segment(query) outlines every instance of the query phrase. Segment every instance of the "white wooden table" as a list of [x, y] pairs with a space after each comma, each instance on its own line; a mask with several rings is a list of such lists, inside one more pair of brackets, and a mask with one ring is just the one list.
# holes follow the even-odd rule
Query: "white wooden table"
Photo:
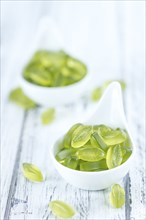
[[[120, 209], [114, 209], [110, 207], [108, 200], [109, 189], [101, 191], [87, 191], [76, 188], [65, 182], [59, 175], [53, 166], [49, 154], [49, 149], [61, 130], [61, 123], [63, 124], [65, 120], [58, 118], [52, 125], [45, 127], [42, 126], [40, 122], [40, 108], [29, 111], [24, 111], [11, 103], [5, 98], [3, 103], [2, 120], [2, 195], [2, 219], [55, 219], [48, 208], [48, 204], [50, 200], [59, 199], [65, 201], [73, 205], [76, 209], [78, 213], [73, 219], [118, 219], [127, 220], [132, 219], [141, 220], [145, 220], [145, 213], [144, 209], [146, 201], [144, 185], [145, 181], [145, 177], [144, 170], [145, 166], [144, 123], [144, 86], [143, 79], [133, 72], [127, 76], [133, 79], [131, 83], [129, 79], [128, 88], [125, 95], [125, 108], [128, 121], [134, 137], [137, 149], [137, 156], [130, 171], [121, 183], [124, 187], [126, 192], [126, 202], [124, 207]], [[38, 184], [31, 183], [24, 178], [21, 171], [22, 162], [31, 162], [45, 168], [47, 175], [45, 182]], [[76, 105], [71, 105], [72, 111], [77, 109]], [[122, 77], [126, 80], [126, 75]]]
[[[8, 39], [9, 31], [4, 37], [2, 47], [3, 52], [2, 57], [2, 125], [1, 170], [1, 219], [7, 220], [10, 219], [16, 220], [21, 219], [35, 220], [50, 219], [54, 220], [55, 218], [48, 207], [48, 203], [52, 200], [57, 199], [70, 203], [77, 211], [77, 215], [72, 219], [77, 220], [89, 220], [93, 219], [98, 220], [146, 220], [146, 215], [145, 211], [146, 203], [146, 190], [145, 186], [146, 182], [145, 169], [145, 153], [146, 149], [145, 144], [145, 80], [144, 63], [141, 62], [145, 56], [138, 56], [142, 52], [138, 49], [144, 46], [142, 42], [138, 31], [132, 37], [128, 34], [128, 41], [124, 40], [121, 30], [124, 25], [121, 21], [119, 32], [119, 38], [117, 50], [120, 50], [118, 70], [115, 76], [127, 82], [127, 89], [124, 95], [124, 101], [126, 116], [134, 138], [137, 149], [137, 155], [129, 173], [120, 183], [125, 188], [126, 196], [126, 202], [123, 208], [119, 209], [112, 208], [109, 204], [108, 196], [110, 189], [99, 191], [87, 191], [76, 188], [65, 182], [59, 175], [53, 166], [49, 154], [49, 149], [58, 136], [62, 132], [62, 127], [67, 128], [67, 122], [74, 116], [74, 112], [83, 114], [88, 107], [86, 99], [83, 105], [77, 103], [67, 107], [63, 107], [57, 110], [57, 120], [51, 125], [45, 127], [41, 125], [40, 116], [42, 109], [38, 108], [34, 110], [25, 111], [9, 102], [7, 97], [12, 87], [18, 83], [18, 76], [22, 69], [20, 56], [22, 49], [26, 53], [25, 44], [23, 44], [27, 38], [17, 42], [16, 33], [12, 35], [11, 43]], [[23, 162], [31, 162], [38, 165], [43, 169], [47, 171], [47, 178], [43, 183], [35, 184], [28, 181], [22, 176], [21, 167]], [[104, 60], [97, 65], [97, 73], [96, 77], [103, 75], [101, 70], [108, 72], [110, 65], [106, 68], [102, 69], [105, 65], [106, 61]], [[131, 40], [136, 49], [135, 51], [128, 47]], [[129, 22], [126, 27], [127, 33], [131, 23]], [[109, 79], [112, 76], [109, 74], [104, 76]], [[135, 23], [136, 27], [139, 28], [139, 23]], [[109, 59], [113, 59], [108, 53]], [[134, 17], [136, 22], [138, 17]], [[98, 54], [98, 59], [100, 58], [100, 54]], [[94, 60], [95, 65], [96, 67], [96, 60]], [[89, 8], [87, 4], [86, 10]], [[124, 49], [125, 42], [127, 43]]]

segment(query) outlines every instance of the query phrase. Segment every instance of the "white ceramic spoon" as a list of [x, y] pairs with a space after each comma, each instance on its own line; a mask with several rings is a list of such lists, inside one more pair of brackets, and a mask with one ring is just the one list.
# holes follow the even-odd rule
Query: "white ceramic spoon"
[[[54, 107], [75, 102], [77, 100], [86, 92], [87, 87], [90, 82], [90, 74], [88, 73], [83, 79], [78, 82], [75, 83], [67, 86], [61, 87], [44, 87], [37, 85], [31, 83], [24, 79], [24, 78], [21, 73], [20, 78], [20, 84], [24, 91], [26, 95], [36, 102], [37, 103], [43, 106], [50, 107]], [[26, 66], [29, 61], [34, 53], [39, 50], [45, 50], [56, 51], [64, 49], [66, 52], [66, 49], [60, 32], [57, 26], [53, 20], [49, 17], [45, 17], [40, 20], [34, 41], [32, 42], [32, 46], [29, 51], [25, 59], [24, 60], [24, 66]], [[75, 55], [76, 59], [77, 58], [79, 57]]]
[[91, 190], [99, 190], [107, 188], [114, 184], [118, 182], [127, 174], [134, 159], [135, 153], [135, 146], [125, 116], [123, 106], [122, 94], [120, 84], [116, 82], [112, 82], [105, 91], [95, 110], [95, 113], [87, 120], [85, 124], [95, 125], [96, 124], [103, 124], [108, 125], [114, 128], [121, 128], [126, 129], [131, 139], [132, 143], [133, 150], [131, 155], [127, 161], [121, 165], [115, 168], [109, 170], [94, 172], [86, 172], [74, 170], [66, 167], [60, 164], [55, 158], [56, 153], [58, 150], [58, 143], [61, 139], [58, 140], [52, 147], [50, 151], [53, 162], [56, 168], [62, 177], [69, 183], [73, 185], [82, 189]]

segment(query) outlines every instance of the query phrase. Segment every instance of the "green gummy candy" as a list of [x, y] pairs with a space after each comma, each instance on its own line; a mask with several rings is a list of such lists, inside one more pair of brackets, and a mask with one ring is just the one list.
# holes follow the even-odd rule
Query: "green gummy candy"
[[64, 137], [63, 142], [63, 144], [65, 148], [69, 148], [71, 146], [72, 136], [73, 132], [83, 124], [78, 123], [74, 125], [73, 125], [69, 130]]
[[92, 130], [92, 126], [85, 126], [81, 125], [83, 126], [79, 126], [73, 133], [72, 137], [71, 146], [74, 148], [79, 148], [81, 147], [89, 141]]
[[113, 185], [110, 195], [110, 204], [115, 208], [121, 208], [125, 203], [125, 192], [123, 188], [118, 184], [114, 184], [116, 185]]
[[112, 128], [103, 124], [90, 126], [89, 125], [85, 125], [78, 123], [71, 127], [64, 137], [62, 141], [58, 144], [59, 149], [60, 149], [55, 158], [63, 165], [69, 168], [82, 171], [89, 171], [89, 172], [105, 170], [114, 168], [121, 165], [123, 163], [128, 160], [128, 159], [132, 153], [132, 144], [129, 136], [126, 131], [119, 128], [115, 129]]
[[97, 142], [101, 149], [102, 148], [104, 151], [107, 150], [107, 144], [102, 140], [104, 139], [100, 136], [101, 135], [96, 132], [95, 132], [91, 135], [93, 136], [95, 141]]
[[123, 158], [122, 147], [119, 145], [114, 145], [116, 146], [112, 146], [108, 149], [106, 157], [106, 162], [109, 169], [115, 168], [115, 167], [119, 166], [122, 162]]
[[107, 169], [106, 160], [104, 159], [101, 160], [96, 162], [80, 162], [80, 170], [83, 171], [99, 171], [106, 170]]
[[10, 92], [9, 98], [10, 100], [11, 101], [15, 103], [19, 106], [27, 110], [30, 109], [34, 108], [36, 107], [36, 103], [32, 100], [26, 96], [21, 88], [17, 88], [13, 90]]
[[80, 148], [76, 153], [77, 157], [82, 160], [92, 162], [98, 161], [104, 158], [105, 158], [105, 152], [102, 150], [98, 148], [88, 147], [82, 147], [84, 148]]
[[121, 147], [123, 155], [122, 163], [123, 163], [128, 160], [128, 159], [131, 155], [132, 153], [132, 148], [130, 147], [124, 146], [122, 147]]
[[105, 150], [107, 149], [107, 146], [104, 142], [100, 136], [97, 132], [93, 132], [95, 133], [91, 134], [90, 141], [93, 147], [103, 148], [101, 149]]
[[22, 166], [22, 170], [24, 177], [28, 179], [29, 181], [36, 182], [42, 182], [44, 179], [43, 175], [41, 171], [38, 167], [33, 164], [27, 163], [23, 163]]
[[46, 87], [60, 87], [72, 84], [77, 82], [81, 80], [87, 73], [87, 69], [85, 65], [80, 61], [70, 56], [64, 52], [62, 51], [52, 51], [42, 50], [36, 52], [28, 64], [25, 68], [23, 72], [23, 75], [26, 80], [34, 84], [35, 84]]
[[67, 157], [63, 163], [63, 165], [67, 166], [69, 168], [73, 169], [77, 169], [79, 162], [79, 160], [74, 156], [69, 156], [71, 157]]
[[92, 91], [91, 98], [93, 101], [97, 101], [101, 98], [103, 91], [102, 87], [98, 87], [96, 88]]
[[74, 216], [76, 212], [75, 211], [70, 205], [62, 201], [58, 200], [53, 200], [55, 201], [51, 201], [49, 204], [50, 210], [51, 208], [52, 213], [60, 219], [60, 218], [63, 219], [67, 219], [68, 217], [68, 219]]
[[55, 117], [55, 109], [53, 108], [51, 108], [42, 113], [41, 117], [42, 123], [42, 124], [46, 125], [52, 123], [54, 121]]
[[67, 158], [67, 157], [72, 155], [75, 151], [72, 149], [63, 149], [56, 154], [56, 158], [58, 161], [62, 161]]
[[104, 132], [99, 132], [102, 138], [106, 145], [110, 146], [123, 143], [125, 141], [127, 137], [126, 133], [124, 131], [120, 129], [115, 129], [117, 130], [113, 130]]

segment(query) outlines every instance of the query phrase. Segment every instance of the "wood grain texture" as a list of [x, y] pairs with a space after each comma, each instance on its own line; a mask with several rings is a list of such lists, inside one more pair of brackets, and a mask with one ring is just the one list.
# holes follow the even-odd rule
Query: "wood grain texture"
[[[49, 200], [59, 199], [70, 203], [77, 211], [77, 215], [72, 219], [108, 219], [128, 219], [132, 218], [139, 219], [145, 219], [145, 214], [144, 210], [145, 204], [144, 175], [144, 150], [144, 127], [143, 119], [144, 115], [143, 106], [143, 89], [141, 86], [141, 80], [137, 81], [133, 89], [129, 84], [125, 99], [125, 107], [129, 124], [133, 133], [136, 145], [138, 147], [136, 160], [128, 175], [124, 179], [121, 183], [125, 188], [126, 194], [126, 201], [125, 206], [121, 209], [112, 209], [108, 201], [109, 189], [102, 191], [87, 191], [78, 189], [66, 183], [53, 168], [49, 153], [49, 149], [50, 147], [58, 136], [60, 129], [54, 130], [58, 122], [56, 122], [56, 125], [52, 125], [45, 127], [41, 125], [40, 118], [41, 109], [32, 110], [24, 114], [20, 109], [8, 103], [7, 103], [9, 111], [15, 109], [13, 115], [6, 113], [12, 117], [8, 119], [8, 129], [11, 123], [15, 124], [15, 129], [17, 129], [18, 134], [11, 128], [12, 137], [15, 132], [19, 137], [15, 136], [18, 142], [13, 145], [17, 147], [14, 152], [14, 148], [9, 152], [10, 143], [12, 138], [8, 132], [8, 130], [3, 140], [9, 142], [2, 145], [8, 150], [3, 152], [9, 159], [7, 165], [8, 175], [2, 174], [9, 183], [10, 184], [6, 184], [8, 192], [6, 194], [5, 190], [2, 198], [4, 197], [2, 206], [5, 212], [5, 219], [55, 219], [48, 207]], [[22, 176], [21, 167], [23, 162], [31, 162], [38, 165], [43, 170], [47, 171], [46, 181], [40, 184], [35, 184], [28, 181]], [[20, 124], [16, 125], [15, 120], [18, 115], [17, 111], [22, 114], [22, 118], [18, 120]], [[71, 110], [76, 109], [72, 105]], [[139, 113], [143, 116], [139, 119]], [[62, 124], [60, 120], [59, 124]], [[17, 114], [14, 118], [15, 113]], [[10, 173], [12, 176], [9, 177]]]
[[[131, 89], [127, 95], [127, 99], [126, 102], [128, 121], [135, 141], [136, 149], [137, 151], [135, 160], [129, 174], [129, 188], [130, 194], [129, 192], [130, 202], [130, 216], [136, 219], [145, 219], [146, 215], [145, 210], [146, 203], [145, 184], [146, 175], [144, 174], [146, 173], [145, 160], [146, 151], [145, 144], [145, 102], [144, 98], [145, 90], [145, 78], [144, 73], [143, 75], [141, 71], [141, 76], [140, 76], [136, 73], [130, 77], [134, 77], [132, 82]], [[132, 110], [134, 109], [135, 111]]]
[[[1, 213], [2, 217], [3, 217], [8, 201], [9, 193], [11, 185], [11, 181], [13, 177], [15, 171], [14, 168], [16, 162], [17, 156], [17, 151], [19, 144], [19, 139], [21, 138], [21, 134], [23, 129], [23, 120], [24, 116], [22, 110], [15, 107], [16, 106], [11, 106], [11, 104], [7, 104], [5, 109], [4, 120], [4, 125], [2, 131], [2, 145], [1, 152], [3, 156], [2, 155], [1, 166], [1, 174], [2, 176], [1, 181], [1, 185], [2, 189], [1, 194], [2, 201], [1, 206]], [[16, 118], [19, 117], [17, 121]]]
[[[72, 220], [145, 220], [146, 193], [145, 158], [145, 87], [143, 41], [139, 22], [142, 22], [142, 13], [137, 14], [140, 7], [138, 3], [133, 3], [126, 7], [123, 3], [119, 8], [120, 2], [115, 5], [100, 3], [94, 3], [89, 5], [88, 1], [80, 11], [82, 4], [74, 3], [51, 3], [47, 2], [43, 5], [39, 1], [36, 6], [25, 3], [16, 5], [20, 12], [24, 11], [28, 16], [26, 22], [24, 15], [20, 13], [13, 17], [14, 7], [11, 11], [12, 2], [9, 6], [10, 19], [17, 27], [15, 33], [11, 27], [8, 32], [4, 29], [8, 26], [5, 19], [3, 29], [4, 31], [2, 47], [3, 51], [2, 56], [2, 61], [3, 65], [2, 70], [3, 89], [2, 102], [2, 139], [1, 186], [2, 190], [1, 195], [2, 200], [1, 207], [1, 219], [8, 220], [8, 219], [19, 220], [27, 219], [30, 220], [53, 220], [57, 219], [52, 214], [48, 206], [49, 201], [59, 199], [69, 203], [77, 210], [77, 214]], [[120, 78], [127, 82], [127, 90], [124, 96], [124, 101], [126, 116], [134, 138], [137, 149], [136, 157], [132, 167], [127, 175], [120, 183], [125, 189], [126, 195], [126, 202], [124, 207], [120, 209], [115, 209], [110, 206], [108, 198], [110, 189], [99, 191], [87, 191], [76, 188], [65, 182], [60, 176], [54, 168], [49, 153], [49, 149], [57, 138], [66, 131], [70, 125], [84, 118], [83, 116], [90, 107], [90, 102], [85, 98], [71, 105], [61, 107], [57, 108], [57, 117], [53, 124], [45, 127], [41, 125], [40, 116], [44, 108], [39, 108], [32, 110], [26, 112], [9, 102], [7, 98], [10, 89], [18, 83], [23, 61], [20, 59], [22, 52], [27, 53], [26, 41], [33, 38], [33, 32], [41, 15], [49, 12], [56, 21], [57, 21], [65, 35], [65, 39], [70, 50], [75, 51], [86, 59], [88, 57], [90, 62], [94, 67], [94, 76], [90, 87], [101, 82], [104, 79]], [[46, 180], [42, 183], [38, 184], [30, 182], [23, 177], [21, 169], [23, 162], [30, 162], [36, 164], [43, 170], [46, 175]], [[20, 16], [23, 24], [19, 30], [20, 24], [16, 22]], [[94, 36], [92, 32], [97, 25], [99, 27]], [[11, 35], [13, 44], [7, 41]], [[79, 17], [82, 17], [81, 23], [78, 23]], [[81, 28], [82, 21], [86, 24]], [[103, 20], [105, 14], [109, 21], [107, 19]], [[74, 31], [77, 27], [78, 35]], [[75, 10], [76, 18], [73, 17]], [[136, 11], [136, 16], [133, 15]], [[70, 32], [72, 35], [70, 39]]]
[[[110, 207], [108, 197], [110, 189], [102, 191], [87, 191], [78, 189], [66, 183], [53, 168], [49, 154], [49, 149], [58, 134], [50, 126], [46, 127], [43, 127], [40, 122], [40, 109], [27, 112], [20, 141], [21, 148], [21, 152], [19, 152], [19, 158], [17, 162], [17, 168], [14, 172], [15, 177], [11, 183], [14, 186], [9, 189], [13, 191], [9, 193], [9, 205], [7, 206], [7, 210], [5, 214], [5, 219], [54, 219], [48, 207], [49, 201], [56, 199], [66, 201], [71, 204], [76, 208], [78, 214], [72, 219], [130, 219], [130, 217], [136, 216], [136, 219], [144, 219], [144, 197], [142, 202], [141, 202], [144, 195], [143, 176], [142, 177], [143, 171], [141, 152], [142, 148], [138, 153], [137, 162], [132, 168], [129, 175], [126, 176], [122, 184], [125, 188], [126, 192], [126, 205], [121, 209], [114, 209]], [[23, 177], [21, 170], [22, 163], [27, 161], [36, 164], [43, 170], [47, 170], [47, 177], [45, 182], [40, 184], [35, 184], [28, 181]], [[129, 94], [126, 102], [128, 102], [133, 109], [135, 101], [130, 102], [131, 98], [131, 94], [133, 94], [133, 90], [128, 89], [127, 93]], [[136, 129], [133, 133], [138, 135], [135, 123], [135, 120], [132, 119], [131, 123], [131, 127]], [[127, 105], [126, 109], [130, 109]], [[138, 142], [136, 139], [136, 146]], [[129, 118], [129, 124], [130, 122], [130, 116]]]

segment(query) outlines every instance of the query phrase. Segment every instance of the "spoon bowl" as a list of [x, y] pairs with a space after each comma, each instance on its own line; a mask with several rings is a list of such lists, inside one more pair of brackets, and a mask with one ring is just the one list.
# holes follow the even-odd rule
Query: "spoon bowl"
[[118, 127], [126, 130], [131, 140], [132, 144], [132, 153], [128, 160], [121, 165], [115, 168], [108, 170], [92, 172], [88, 172], [75, 170], [68, 168], [60, 164], [55, 158], [56, 153], [59, 151], [59, 143], [63, 138], [58, 139], [58, 141], [54, 144], [50, 150], [51, 157], [54, 164], [57, 170], [64, 179], [69, 183], [79, 188], [87, 190], [101, 190], [107, 188], [116, 183], [120, 181], [128, 172], [133, 161], [135, 154], [135, 146], [125, 117], [122, 98], [122, 93], [120, 84], [117, 82], [112, 82], [105, 91], [101, 99], [97, 105], [94, 114], [88, 118], [84, 124], [92, 125], [99, 124], [104, 124], [116, 128]]
[[[88, 72], [84, 78], [77, 82], [73, 84], [67, 86], [61, 87], [45, 87], [37, 85], [34, 84], [29, 82], [24, 78], [22, 74], [20, 76], [20, 84], [26, 95], [36, 102], [38, 104], [48, 107], [53, 107], [72, 103], [81, 97], [85, 92], [88, 84], [90, 80], [90, 74], [88, 70]], [[64, 50], [67, 52], [63, 40], [62, 36], [55, 22], [49, 17], [43, 17], [40, 21], [38, 25], [38, 27], [33, 44], [24, 60], [24, 67], [27, 65], [33, 55], [36, 51], [41, 50], [55, 51]], [[77, 58], [79, 57], [74, 54], [73, 56]], [[73, 54], [69, 52], [68, 54]]]
[[87, 72], [87, 75], [82, 79], [80, 81], [70, 85], [62, 87], [44, 87], [37, 85], [31, 83], [26, 80], [22, 77], [20, 83], [25, 93], [29, 97], [37, 103], [43, 106], [50, 107], [48, 106], [54, 107], [58, 106], [72, 103], [79, 99], [85, 92], [87, 86], [89, 82], [90, 78], [89, 74]]

